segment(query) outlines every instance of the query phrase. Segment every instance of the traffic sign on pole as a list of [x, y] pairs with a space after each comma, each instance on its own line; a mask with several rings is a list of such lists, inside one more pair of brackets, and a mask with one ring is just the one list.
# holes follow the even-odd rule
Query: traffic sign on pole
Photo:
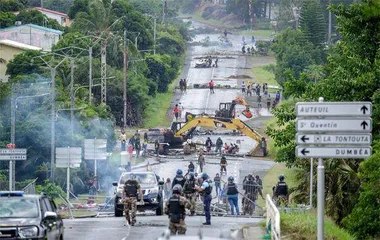
[[27, 160], [27, 156], [25, 155], [0, 155], [0, 160], [14, 161], [15, 160]]
[[346, 133], [342, 134], [319, 134], [300, 133], [296, 134], [296, 140], [297, 144], [303, 144], [307, 145], [311, 144], [328, 145], [348, 145], [346, 144], [353, 145], [370, 145], [372, 141], [372, 136], [370, 133], [364, 134], [350, 134]]
[[296, 118], [296, 128], [298, 132], [372, 132], [372, 118], [335, 118], [313, 119], [302, 119]]
[[0, 155], [5, 154], [16, 154], [25, 155], [27, 153], [27, 149], [23, 148], [17, 148], [13, 149], [5, 148], [0, 148]]
[[357, 116], [362, 117], [371, 116], [372, 112], [372, 102], [301, 102], [296, 104], [296, 110], [297, 116], [302, 117], [312, 117], [312, 116], [316, 117], [341, 116], [341, 117], [348, 116]]
[[300, 146], [296, 147], [296, 153], [297, 157], [302, 158], [310, 158], [314, 157], [319, 158], [367, 158], [371, 156], [372, 152], [372, 148], [370, 147], [309, 147]]

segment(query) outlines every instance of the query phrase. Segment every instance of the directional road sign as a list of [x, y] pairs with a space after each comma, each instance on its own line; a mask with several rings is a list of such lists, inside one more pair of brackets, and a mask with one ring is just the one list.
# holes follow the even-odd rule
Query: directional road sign
[[82, 160], [82, 148], [78, 147], [74, 148], [56, 148], [56, 167], [59, 168], [66, 168], [70, 165], [70, 168], [75, 168], [79, 167]]
[[0, 155], [0, 160], [14, 161], [15, 160], [27, 160], [27, 156], [25, 155]]
[[27, 149], [23, 148], [7, 149], [9, 148], [0, 148], [0, 155], [7, 154], [5, 155], [15, 154], [26, 155], [27, 153]]
[[372, 118], [335, 118], [313, 119], [300, 119], [296, 118], [296, 126], [297, 132], [371, 132], [372, 128]]
[[107, 158], [106, 148], [107, 144], [107, 140], [105, 139], [85, 139], [84, 144], [84, 158], [87, 160], [106, 160]]
[[296, 153], [297, 157], [302, 158], [357, 158], [367, 158], [371, 156], [372, 152], [372, 148], [370, 147], [307, 147], [300, 146], [296, 147]]
[[340, 116], [357, 116], [362, 117], [371, 116], [372, 112], [372, 102], [321, 102], [323, 103], [315, 102], [301, 102], [296, 104], [296, 112], [298, 117], [309, 117], [313, 116], [317, 117]]
[[372, 141], [372, 135], [368, 133], [369, 134], [348, 134], [350, 133], [344, 134], [306, 134], [298, 133], [300, 134], [296, 134], [296, 140], [297, 144], [305, 145], [312, 144], [319, 144], [324, 145], [322, 144], [333, 145], [342, 145], [346, 144], [351, 145], [370, 145]]

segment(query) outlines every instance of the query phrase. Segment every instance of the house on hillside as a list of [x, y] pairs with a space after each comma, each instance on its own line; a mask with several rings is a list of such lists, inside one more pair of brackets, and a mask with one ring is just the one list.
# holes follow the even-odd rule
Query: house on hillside
[[70, 19], [68, 15], [64, 13], [59, 12], [44, 8], [39, 7], [35, 7], [31, 9], [37, 10], [44, 14], [45, 15], [49, 18], [57, 20], [57, 21], [60, 25], [64, 27], [69, 26], [70, 26]]
[[64, 32], [57, 30], [39, 26], [34, 24], [26, 24], [24, 25], [18, 25], [6, 28], [0, 29], [0, 40], [7, 39], [18, 42], [33, 46], [38, 47], [45, 51], [50, 51], [54, 45], [58, 42], [60, 37]]
[[4, 40], [0, 40], [0, 82], [7, 82], [9, 77], [9, 76], [4, 73], [6, 73], [7, 65], [11, 59], [13, 59], [15, 55], [19, 54], [26, 50], [42, 50], [41, 48], [10, 40], [6, 39]]

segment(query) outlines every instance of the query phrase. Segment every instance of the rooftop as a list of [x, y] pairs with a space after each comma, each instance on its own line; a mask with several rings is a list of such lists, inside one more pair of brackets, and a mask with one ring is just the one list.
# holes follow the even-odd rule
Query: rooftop
[[64, 34], [63, 33], [62, 31], [57, 30], [33, 24], [25, 24], [21, 25], [17, 25], [5, 28], [0, 29], [0, 32], [4, 32], [9, 31], [9, 30], [18, 28], [25, 27], [25, 26], [37, 29], [48, 32], [54, 33], [60, 35]]
[[38, 51], [43, 49], [38, 47], [37, 47], [22, 43], [11, 40], [5, 39], [4, 40], [0, 40], [0, 45], [4, 45], [25, 50], [36, 50]]
[[44, 8], [38, 7], [34, 7], [33, 9], [41, 11], [48, 12], [54, 14], [63, 16], [67, 18], [69, 18], [69, 16], [67, 14], [59, 12]]

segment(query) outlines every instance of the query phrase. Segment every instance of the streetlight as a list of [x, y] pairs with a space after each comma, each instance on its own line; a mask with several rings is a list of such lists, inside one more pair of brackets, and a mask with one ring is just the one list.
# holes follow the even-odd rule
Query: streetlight
[[[18, 100], [32, 98], [40, 97], [45, 96], [50, 94], [51, 93], [46, 93], [44, 94], [35, 95], [27, 96], [20, 96], [16, 98], [15, 99], [13, 95], [12, 97], [11, 106], [11, 143], [15, 145], [15, 134], [16, 116], [16, 110], [18, 107], [18, 103], [17, 105]], [[12, 191], [12, 189], [15, 189], [15, 161], [10, 161], [9, 164], [9, 191]], [[12, 94], [13, 92], [13, 85], [12, 87]]]

